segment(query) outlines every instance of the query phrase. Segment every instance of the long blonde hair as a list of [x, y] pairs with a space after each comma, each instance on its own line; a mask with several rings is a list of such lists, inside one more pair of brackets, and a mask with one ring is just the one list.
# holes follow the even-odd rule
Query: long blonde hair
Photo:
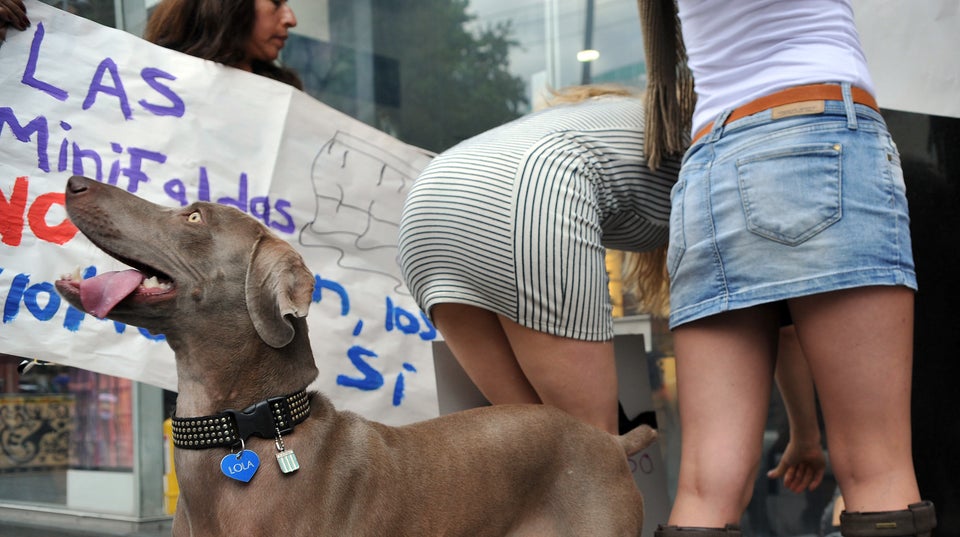
[[609, 95], [613, 95], [642, 98], [642, 92], [620, 84], [609, 83], [607, 84], [596, 84], [569, 86], [559, 89], [548, 88], [550, 96], [546, 97], [547, 106], [576, 103], [595, 97]]
[[[622, 269], [622, 275], [626, 290], [633, 292], [637, 298], [641, 311], [659, 317], [666, 317], [669, 313], [669, 278], [666, 266], [667, 242], [657, 248], [643, 252], [626, 252]], [[616, 95], [643, 99], [642, 92], [620, 84], [592, 84], [566, 87], [558, 90], [549, 89], [550, 95], [546, 98], [547, 106], [554, 106], [562, 104], [570, 104], [605, 95]]]
[[652, 250], [644, 252], [626, 252], [623, 268], [625, 287], [636, 294], [641, 311], [657, 317], [667, 317], [670, 311], [669, 294], [669, 278], [666, 264], [667, 250], [668, 244], [664, 244]]

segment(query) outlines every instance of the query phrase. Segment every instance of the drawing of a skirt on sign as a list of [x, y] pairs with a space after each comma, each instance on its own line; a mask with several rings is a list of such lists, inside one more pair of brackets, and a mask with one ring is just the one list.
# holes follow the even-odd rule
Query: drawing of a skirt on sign
[[316, 202], [316, 210], [313, 221], [302, 228], [299, 241], [304, 247], [323, 247], [338, 251], [338, 265], [345, 269], [380, 275], [394, 280], [394, 290], [407, 295], [397, 257], [397, 239], [403, 202], [419, 171], [401, 159], [351, 134], [339, 131], [320, 150], [313, 162], [311, 176]]

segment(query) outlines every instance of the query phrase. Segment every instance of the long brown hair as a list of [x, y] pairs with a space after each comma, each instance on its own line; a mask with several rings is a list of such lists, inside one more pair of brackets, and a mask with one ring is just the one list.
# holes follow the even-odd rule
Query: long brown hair
[[[665, 243], [655, 249], [643, 252], [626, 252], [622, 269], [623, 279], [626, 289], [635, 293], [641, 310], [662, 318], [669, 314], [669, 276], [666, 268], [667, 244]], [[550, 95], [546, 100], [548, 106], [574, 103], [601, 96], [614, 95], [643, 99], [643, 93], [630, 87], [617, 84], [593, 84], [566, 87], [558, 90], [549, 89]]]
[[[256, 13], [254, 0], [163, 0], [156, 6], [147, 23], [144, 33], [144, 39], [161, 46], [200, 58], [217, 62], [236, 68], [246, 59], [246, 47], [254, 28]], [[294, 71], [269, 62], [253, 61], [252, 68], [254, 73], [286, 83], [303, 90], [301, 79]]]

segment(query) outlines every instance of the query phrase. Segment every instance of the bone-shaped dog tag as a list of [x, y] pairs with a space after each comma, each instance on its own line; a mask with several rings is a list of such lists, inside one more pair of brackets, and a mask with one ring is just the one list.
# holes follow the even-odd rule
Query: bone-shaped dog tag
[[277, 460], [282, 472], [286, 474], [294, 472], [299, 469], [299, 463], [295, 454], [292, 450], [285, 450], [276, 454]]

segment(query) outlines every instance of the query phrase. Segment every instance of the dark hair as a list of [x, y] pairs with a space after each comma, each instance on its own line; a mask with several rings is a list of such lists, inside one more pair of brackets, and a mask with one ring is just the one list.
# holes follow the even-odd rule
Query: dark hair
[[[156, 6], [147, 23], [144, 34], [146, 40], [167, 48], [237, 68], [246, 58], [246, 47], [253, 30], [255, 21], [255, 0], [163, 0]], [[292, 70], [270, 62], [254, 61], [251, 66], [254, 73], [286, 83], [300, 89], [304, 89], [299, 76]]]

